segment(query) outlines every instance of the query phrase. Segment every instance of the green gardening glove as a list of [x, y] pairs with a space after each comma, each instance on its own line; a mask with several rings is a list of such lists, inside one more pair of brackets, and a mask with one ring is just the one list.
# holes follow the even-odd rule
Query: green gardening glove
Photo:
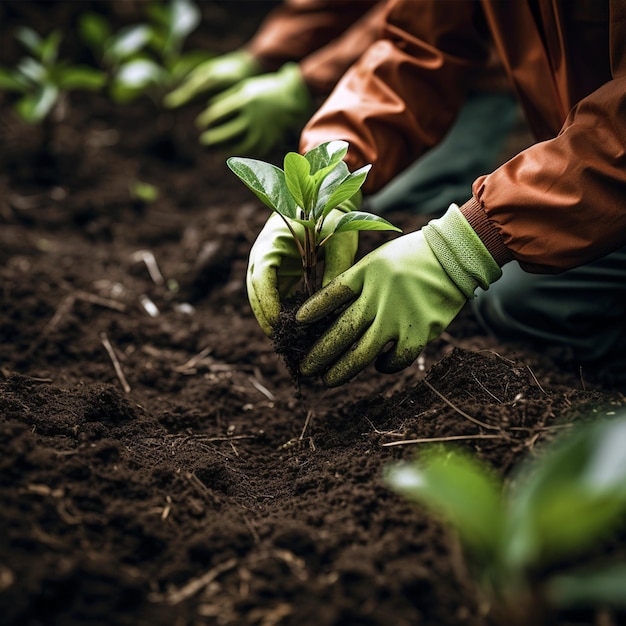
[[196, 121], [199, 128], [204, 130], [200, 137], [200, 142], [207, 146], [221, 146], [228, 145], [229, 152], [243, 155], [264, 156], [282, 139], [288, 130], [299, 130], [311, 112], [311, 99], [308, 89], [303, 80], [297, 64], [289, 62], [277, 72], [254, 77], [244, 80], [210, 100], [206, 109], [198, 117]]
[[175, 108], [187, 103], [198, 96], [214, 95], [229, 88], [247, 78], [260, 74], [262, 70], [260, 64], [250, 53], [243, 50], [238, 50], [211, 59], [200, 64], [191, 71], [181, 85], [164, 97], [164, 105], [169, 108]]
[[[454, 203], [441, 218], [432, 221], [419, 231], [402, 236], [381, 246], [369, 254], [306, 301], [297, 313], [297, 320], [304, 324], [314, 322], [349, 305], [316, 343], [300, 365], [302, 373], [308, 376], [321, 375], [326, 385], [333, 387], [347, 382], [374, 360], [377, 370], [384, 373], [394, 373], [410, 365], [428, 342], [439, 336], [457, 315], [478, 286], [484, 289], [501, 276], [501, 270]], [[392, 342], [391, 348], [384, 350]]]
[[[258, 236], [250, 252], [246, 282], [249, 301], [255, 317], [265, 334], [271, 337], [279, 316], [282, 299], [293, 294], [303, 275], [302, 261], [295, 242], [283, 218], [277, 213], [273, 213], [268, 220]], [[332, 235], [321, 249], [324, 254], [324, 272], [321, 284], [325, 285], [352, 265], [358, 246], [358, 234], [355, 230]], [[321, 233], [322, 238], [331, 232], [338, 220], [345, 214], [341, 207], [332, 210], [326, 218]], [[302, 242], [304, 229], [300, 224], [292, 223], [292, 227]]]

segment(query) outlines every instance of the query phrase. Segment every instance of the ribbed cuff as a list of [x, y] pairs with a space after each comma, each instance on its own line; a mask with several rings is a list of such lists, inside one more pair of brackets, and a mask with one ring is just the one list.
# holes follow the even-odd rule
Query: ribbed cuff
[[461, 213], [457, 205], [451, 204], [447, 211], [442, 217], [431, 221], [421, 229], [425, 239], [445, 271], [467, 298], [472, 298], [477, 287], [487, 289], [489, 285], [501, 277], [502, 273], [500, 268], [475, 232]]
[[505, 245], [499, 232], [487, 216], [477, 199], [474, 197], [460, 207], [460, 211], [481, 240], [497, 264], [501, 267], [514, 258], [510, 251]]

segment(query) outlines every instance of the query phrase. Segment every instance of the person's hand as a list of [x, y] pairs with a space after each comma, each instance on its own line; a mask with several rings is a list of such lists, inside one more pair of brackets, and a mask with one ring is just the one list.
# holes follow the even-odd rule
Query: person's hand
[[178, 87], [164, 97], [164, 105], [169, 108], [175, 108], [187, 103], [198, 96], [211, 96], [227, 89], [247, 78], [258, 75], [261, 71], [261, 67], [257, 60], [248, 52], [240, 49], [205, 61], [192, 70]]
[[377, 370], [384, 373], [395, 373], [410, 365], [428, 342], [439, 336], [460, 311], [478, 286], [486, 288], [501, 275], [501, 270], [456, 206], [452, 205], [442, 218], [432, 221], [420, 231], [408, 234], [380, 246], [307, 300], [297, 313], [297, 321], [305, 324], [317, 321], [346, 307], [301, 362], [301, 373], [307, 376], [321, 375], [326, 385], [333, 387], [347, 382], [374, 360]]
[[[257, 238], [250, 251], [246, 282], [249, 301], [254, 314], [264, 333], [271, 337], [279, 316], [282, 299], [293, 294], [303, 275], [302, 261], [295, 242], [283, 218], [277, 213], [272, 213]], [[353, 231], [333, 235], [322, 248], [324, 256], [324, 272], [321, 284], [325, 285], [352, 265], [358, 246], [358, 233]], [[322, 238], [326, 236], [345, 213], [340, 209], [333, 209], [325, 219], [321, 234]], [[300, 224], [293, 223], [292, 227], [302, 242], [304, 229]]]
[[290, 63], [285, 65], [277, 72], [245, 79], [209, 101], [207, 108], [197, 117], [196, 124], [202, 131], [200, 141], [203, 145], [215, 147], [228, 146], [229, 152], [244, 155], [264, 156], [283, 138], [287, 131], [299, 129], [305, 122], [311, 110], [311, 101], [309, 91], [303, 80], [297, 65]]

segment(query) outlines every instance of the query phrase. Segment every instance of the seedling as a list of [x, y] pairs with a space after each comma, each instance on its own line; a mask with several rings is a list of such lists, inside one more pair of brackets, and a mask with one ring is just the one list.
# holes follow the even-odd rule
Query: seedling
[[583, 427], [547, 448], [537, 459], [522, 464], [520, 471], [504, 486], [489, 467], [468, 454], [447, 448], [431, 450], [415, 463], [391, 466], [386, 479], [394, 490], [439, 516], [458, 534], [471, 567], [478, 575], [480, 584], [495, 609], [499, 607], [508, 624], [540, 624], [545, 615], [536, 615], [543, 607], [568, 608], [575, 605], [624, 607], [626, 603], [626, 565], [622, 563], [605, 565], [596, 569], [563, 567], [618, 529], [626, 511], [626, 458], [623, 453], [626, 442], [626, 417]]
[[43, 142], [43, 151], [50, 154], [51, 148], [53, 126], [64, 118], [66, 108], [65, 104], [69, 92], [76, 90], [98, 90], [105, 84], [106, 76], [97, 69], [81, 65], [72, 65], [67, 61], [59, 59], [59, 52], [62, 41], [61, 30], [54, 30], [46, 37], [42, 37], [35, 31], [27, 27], [20, 27], [15, 34], [16, 38], [30, 54], [19, 61], [14, 69], [0, 68], [0, 91], [8, 91], [20, 94], [14, 105], [14, 110], [23, 121], [32, 124], [42, 123], [44, 135]]
[[201, 14], [196, 5], [190, 0], [172, 0], [167, 4], [155, 3], [146, 5], [147, 22], [125, 27], [114, 33], [109, 21], [98, 13], [88, 12], [80, 17], [79, 30], [83, 39], [92, 50], [109, 75], [111, 96], [115, 102], [126, 103], [144, 95], [150, 96], [158, 103], [164, 93], [178, 82], [198, 64], [214, 55], [210, 52], [198, 50], [183, 52], [183, 45], [188, 36], [200, 24]]
[[140, 180], [135, 180], [130, 184], [129, 189], [131, 198], [141, 205], [146, 205], [155, 202], [159, 196], [159, 192], [158, 188], [151, 184]]
[[[343, 232], [373, 230], [402, 231], [383, 218], [363, 211], [345, 209], [345, 202], [358, 195], [372, 165], [366, 165], [351, 173], [343, 159], [350, 145], [344, 141], [332, 141], [321, 144], [303, 155], [290, 151], [284, 158], [284, 170], [266, 162], [248, 158], [230, 157], [227, 161], [228, 166], [265, 205], [280, 215], [291, 232], [302, 259], [304, 288], [308, 296], [317, 289], [316, 269], [318, 253], [331, 237]], [[345, 213], [330, 232], [323, 231], [325, 221], [332, 210], [339, 207]]]

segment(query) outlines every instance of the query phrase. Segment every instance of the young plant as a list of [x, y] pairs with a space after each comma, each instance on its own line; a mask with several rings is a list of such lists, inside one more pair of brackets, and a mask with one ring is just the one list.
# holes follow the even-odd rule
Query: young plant
[[[358, 210], [347, 210], [344, 204], [358, 194], [372, 165], [366, 165], [351, 173], [343, 160], [350, 145], [344, 141], [332, 141], [321, 144], [303, 155], [290, 151], [284, 158], [283, 170], [269, 163], [250, 158], [230, 157], [227, 161], [228, 166], [265, 205], [280, 215], [290, 230], [302, 259], [304, 288], [308, 296], [317, 289], [316, 266], [319, 251], [333, 235], [349, 231], [382, 230], [401, 231], [382, 217]], [[324, 223], [330, 212], [343, 204], [345, 214], [336, 224], [332, 232], [322, 234]], [[295, 224], [300, 224], [303, 228], [302, 238], [296, 233]]]
[[146, 205], [155, 202], [159, 196], [159, 192], [158, 188], [151, 184], [140, 180], [133, 180], [129, 186], [130, 197], [139, 205]]
[[539, 626], [546, 617], [543, 607], [566, 608], [583, 605], [589, 608], [603, 606], [626, 607], [626, 563], [601, 566], [595, 569], [566, 566], [619, 528], [626, 512], [626, 418], [618, 418], [580, 428], [548, 448], [535, 460], [523, 463], [517, 475], [505, 487], [490, 468], [469, 454], [446, 448], [431, 449], [416, 463], [392, 465], [387, 474], [387, 482], [394, 490], [439, 516], [457, 532], [470, 566], [478, 574], [480, 586], [492, 603], [494, 613], [503, 617], [504, 623]]
[[96, 12], [87, 12], [79, 19], [79, 31], [83, 39], [92, 50], [109, 75], [111, 97], [117, 102], [126, 103], [146, 94], [159, 103], [163, 94], [175, 85], [199, 63], [211, 57], [212, 53], [196, 50], [183, 52], [183, 46], [187, 37], [200, 23], [201, 15], [197, 6], [190, 0], [171, 0], [167, 3], [153, 3], [146, 5], [147, 22], [124, 27], [115, 33], [106, 18]]
[[20, 27], [14, 35], [30, 54], [23, 57], [14, 68], [0, 68], [0, 91], [9, 91], [20, 95], [14, 104], [14, 110], [24, 122], [32, 124], [43, 124], [43, 152], [50, 153], [54, 125], [64, 118], [66, 110], [66, 102], [69, 92], [76, 90], [99, 90], [105, 83], [105, 75], [97, 69], [81, 65], [72, 65], [68, 61], [59, 59], [59, 52], [62, 41], [62, 34], [60, 30], [54, 30], [46, 37], [42, 37], [35, 31], [27, 27]]

